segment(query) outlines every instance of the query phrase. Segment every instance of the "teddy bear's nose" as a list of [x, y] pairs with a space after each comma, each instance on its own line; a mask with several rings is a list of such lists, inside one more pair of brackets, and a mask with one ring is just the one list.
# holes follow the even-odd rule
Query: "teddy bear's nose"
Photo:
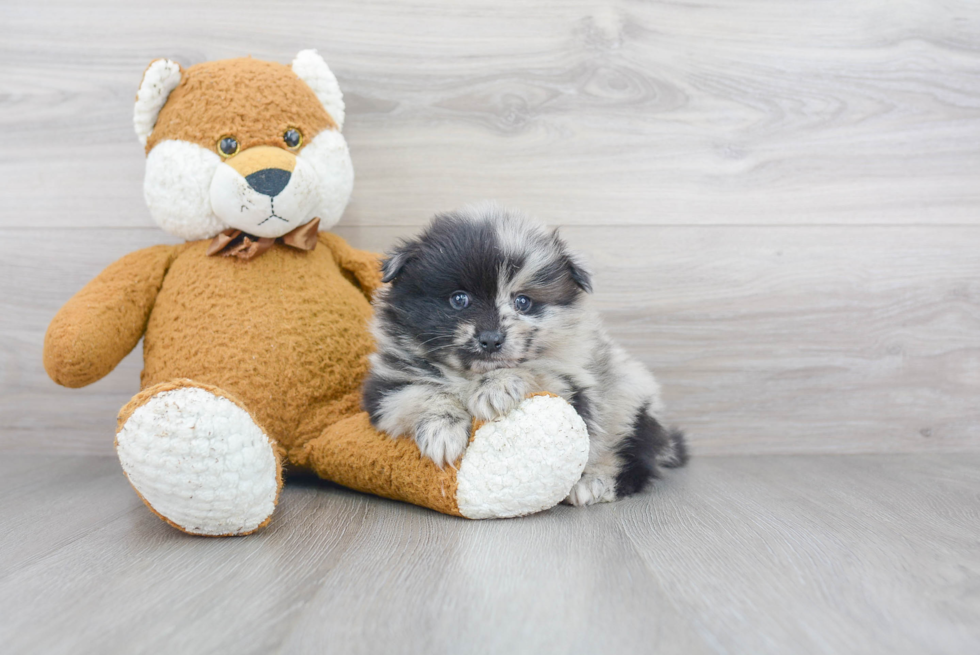
[[273, 197], [277, 196], [287, 185], [291, 177], [291, 172], [277, 168], [267, 168], [255, 172], [249, 175], [245, 178], [249, 185], [257, 192]]

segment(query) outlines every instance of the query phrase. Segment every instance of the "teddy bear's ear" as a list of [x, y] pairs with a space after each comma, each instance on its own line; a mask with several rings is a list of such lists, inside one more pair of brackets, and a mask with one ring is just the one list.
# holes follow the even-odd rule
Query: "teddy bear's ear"
[[323, 59], [314, 49], [299, 51], [292, 63], [292, 70], [299, 77], [311, 88], [327, 112], [337, 125], [338, 129], [342, 129], [345, 116], [345, 107], [343, 97], [336, 78]]
[[173, 89], [177, 87], [180, 82], [183, 71], [179, 64], [169, 59], [158, 59], [151, 62], [144, 74], [136, 98], [134, 110], [134, 127], [141, 144], [145, 146], [154, 127], [159, 113]]

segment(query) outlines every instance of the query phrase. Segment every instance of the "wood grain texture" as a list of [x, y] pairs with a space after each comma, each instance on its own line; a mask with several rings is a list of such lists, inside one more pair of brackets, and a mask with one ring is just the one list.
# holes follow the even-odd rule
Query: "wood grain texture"
[[[614, 337], [655, 371], [662, 384], [670, 421], [687, 429], [696, 454], [894, 452], [980, 450], [980, 259], [975, 256], [980, 227], [850, 227], [845, 241], [838, 227], [652, 227], [562, 228], [571, 245], [584, 252], [595, 270], [595, 301]], [[123, 253], [161, 241], [156, 230], [76, 230], [49, 239], [45, 247], [52, 265], [38, 263], [31, 247], [33, 240], [50, 237], [47, 230], [13, 232], [0, 245], [0, 277], [31, 272], [0, 299], [0, 331], [9, 336], [1, 344], [0, 414], [6, 427], [0, 447], [19, 450], [110, 454], [115, 412], [138, 390], [139, 352], [133, 355], [104, 380], [80, 391], [57, 388], [40, 368], [41, 346], [46, 324], [77, 287]], [[415, 228], [342, 228], [337, 231], [358, 247], [380, 251]]]
[[347, 134], [357, 173], [354, 197], [337, 231], [360, 247], [379, 249], [416, 230], [434, 211], [489, 196], [565, 228], [571, 243], [589, 254], [599, 273], [596, 298], [613, 333], [660, 375], [672, 420], [688, 429], [697, 454], [956, 451], [980, 449], [980, 289], [980, 4], [968, 0], [723, 2], [526, 1], [381, 3], [333, 2], [231, 3], [8, 0], [0, 8], [0, 362], [0, 449], [109, 454], [115, 412], [135, 392], [140, 357], [132, 355], [108, 378], [80, 392], [56, 388], [40, 368], [40, 346], [47, 323], [61, 304], [108, 263], [134, 249], [169, 239], [152, 225], [142, 199], [143, 154], [131, 129], [132, 97], [147, 61], [165, 55], [185, 64], [244, 54], [287, 62], [299, 48], [318, 47], [337, 72], [348, 100]]
[[6, 181], [0, 226], [114, 227], [150, 225], [141, 195], [142, 153], [131, 128], [132, 98], [149, 61], [165, 55], [185, 64], [246, 54], [288, 63], [300, 48], [318, 47], [335, 70], [349, 101], [347, 132], [357, 173], [354, 198], [343, 222], [348, 225], [416, 225], [433, 211], [489, 196], [540, 213], [562, 212], [562, 224], [904, 224], [976, 222], [980, 195], [980, 5], [972, 0], [828, 1], [784, 0], [644, 2], [578, 0], [447, 2], [278, 2], [273, 12], [265, 2], [74, 2], [7, 0], [0, 8], [0, 131], [0, 176]]
[[659, 482], [651, 492], [614, 504], [582, 509], [561, 506], [543, 514], [510, 521], [471, 522], [309, 481], [291, 481], [269, 529], [244, 539], [195, 539], [167, 527], [142, 506], [111, 458], [10, 455], [0, 461], [0, 633], [5, 653], [204, 653], [333, 652], [354, 653], [757, 653], [761, 654], [970, 653], [980, 649], [980, 553], [977, 549], [979, 454], [700, 458]]

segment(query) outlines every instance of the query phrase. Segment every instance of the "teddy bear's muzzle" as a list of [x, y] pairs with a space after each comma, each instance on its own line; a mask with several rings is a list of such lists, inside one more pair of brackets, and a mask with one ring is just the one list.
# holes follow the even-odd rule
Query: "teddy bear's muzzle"
[[261, 194], [271, 197], [276, 197], [285, 189], [289, 182], [296, 165], [296, 156], [282, 149], [268, 146], [257, 146], [246, 150], [238, 155], [229, 159], [225, 163], [233, 169], [246, 180], [251, 188]]
[[217, 217], [227, 226], [262, 238], [277, 238], [306, 223], [314, 216], [318, 198], [314, 172], [309, 165], [303, 163], [292, 153], [280, 148], [268, 146], [255, 146], [223, 161], [214, 174], [210, 192], [212, 208]]

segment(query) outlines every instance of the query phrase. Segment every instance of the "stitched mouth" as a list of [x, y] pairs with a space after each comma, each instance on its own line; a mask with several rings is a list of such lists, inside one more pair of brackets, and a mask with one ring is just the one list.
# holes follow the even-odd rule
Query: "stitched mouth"
[[259, 226], [274, 218], [282, 221], [287, 223], [291, 222], [289, 220], [277, 215], [274, 209], [274, 197], [270, 199], [270, 204], [271, 214], [266, 218], [257, 224]]

